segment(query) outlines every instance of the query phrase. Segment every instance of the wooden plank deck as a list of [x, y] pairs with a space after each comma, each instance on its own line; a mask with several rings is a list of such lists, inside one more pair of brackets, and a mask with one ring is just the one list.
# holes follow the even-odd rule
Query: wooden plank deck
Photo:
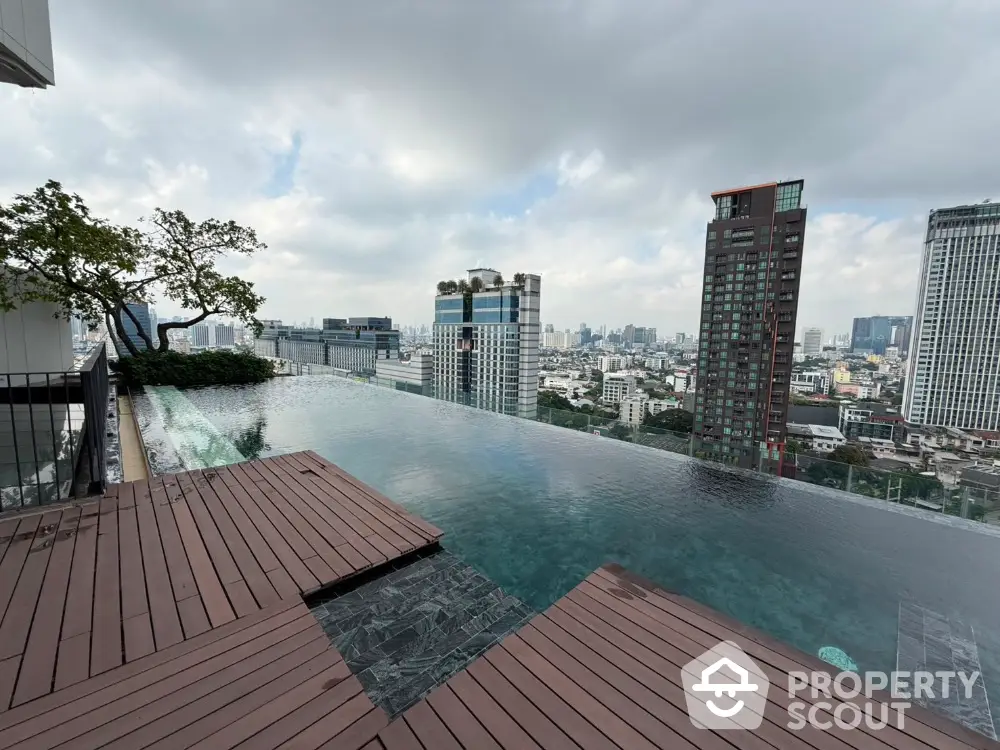
[[[715, 750], [958, 750], [1000, 750], [1000, 744], [924, 709], [908, 708], [903, 730], [890, 725], [882, 729], [789, 729], [787, 681], [789, 671], [830, 672], [829, 665], [679, 595], [668, 591], [610, 564], [595, 572], [568, 594], [386, 727], [366, 750], [465, 748], [479, 750], [576, 749]], [[764, 670], [772, 684], [760, 729], [716, 732], [695, 728], [687, 716], [681, 672], [684, 665], [725, 640], [736, 642]], [[815, 703], [806, 695], [796, 698]]]
[[0, 518], [0, 711], [30, 705], [43, 696], [118, 670], [290, 600], [298, 602], [308, 593], [437, 542], [442, 533], [312, 452], [263, 459], [211, 470], [189, 472], [111, 486], [99, 501]]
[[0, 750], [34, 750], [63, 747], [75, 750], [158, 748], [263, 748], [292, 747], [311, 750], [326, 746], [354, 750], [371, 741], [388, 722], [385, 713], [373, 705], [302, 600], [288, 599], [183, 642], [0, 714]]

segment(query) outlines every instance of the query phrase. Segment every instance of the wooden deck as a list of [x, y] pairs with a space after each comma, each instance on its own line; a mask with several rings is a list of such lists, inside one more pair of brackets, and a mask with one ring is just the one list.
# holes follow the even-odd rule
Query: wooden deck
[[147, 658], [289, 600], [297, 602], [308, 593], [436, 542], [442, 533], [310, 451], [248, 462], [222, 468], [171, 475], [111, 486], [103, 500], [13, 516], [0, 520], [0, 712]]
[[[999, 744], [925, 710], [909, 709], [904, 729], [788, 729], [787, 672], [828, 670], [827, 664], [610, 564], [598, 570], [568, 594], [392, 722], [370, 700], [303, 601], [301, 595], [435, 542], [441, 533], [313, 453], [302, 453], [116, 486], [98, 502], [0, 518], [0, 750], [270, 749], [329, 750], [614, 750], [1000, 750]], [[772, 684], [760, 729], [720, 733], [695, 728], [687, 718], [681, 667], [723, 640], [735, 641], [765, 671]]]
[[386, 715], [374, 706], [303, 602], [289, 599], [101, 675], [0, 714], [0, 748], [34, 749], [63, 747], [71, 750], [159, 748], [197, 748], [201, 749], [294, 747], [307, 750], [323, 747], [354, 750], [369, 742], [387, 723]]
[[[920, 708], [907, 710], [904, 732], [894, 728], [823, 731], [808, 727], [796, 732], [788, 729], [788, 671], [830, 671], [830, 666], [692, 601], [666, 591], [611, 564], [597, 571], [562, 599], [382, 730], [367, 750], [473, 749], [478, 750], [584, 749], [701, 750], [931, 750], [1000, 749], [1000, 744]], [[687, 715], [681, 673], [682, 666], [724, 640], [734, 641], [764, 669], [772, 684], [762, 726], [758, 730], [714, 732], [693, 727]]]

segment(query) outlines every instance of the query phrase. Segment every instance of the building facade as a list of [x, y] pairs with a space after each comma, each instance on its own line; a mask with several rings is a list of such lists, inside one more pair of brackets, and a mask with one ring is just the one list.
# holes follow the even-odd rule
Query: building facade
[[630, 425], [638, 425], [642, 423], [647, 412], [647, 405], [648, 397], [643, 394], [641, 395], [637, 394], [628, 396], [621, 401], [619, 412], [619, 420]]
[[908, 353], [913, 324], [913, 316], [873, 316], [864, 318], [854, 318], [851, 337], [851, 352], [857, 354], [884, 355], [889, 347], [897, 347], [899, 354], [904, 356]]
[[806, 328], [803, 333], [802, 352], [805, 357], [818, 357], [822, 351], [823, 339], [823, 329], [812, 327], [814, 328]]
[[838, 429], [849, 439], [870, 438], [882, 440], [899, 441], [903, 440], [905, 424], [903, 416], [896, 410], [881, 404], [869, 403], [856, 404], [850, 403], [841, 403], [838, 409]]
[[610, 373], [604, 376], [602, 386], [602, 401], [607, 405], [621, 403], [625, 398], [634, 394], [636, 390], [636, 381], [634, 376], [617, 373]]
[[362, 318], [323, 318], [323, 329], [286, 327], [280, 320], [263, 321], [264, 327], [259, 337], [254, 342], [254, 350], [257, 355], [301, 364], [320, 365], [371, 376], [376, 374], [376, 362], [380, 359], [399, 360], [399, 331], [394, 329], [390, 318]]
[[693, 433], [696, 451], [720, 461], [747, 467], [778, 467], [783, 456], [806, 219], [806, 209], [801, 206], [803, 180], [766, 184], [714, 193], [715, 217], [707, 226], [705, 268], [698, 356], [698, 373]]
[[398, 389], [430, 396], [433, 395], [433, 379], [434, 375], [433, 360], [433, 355], [429, 353], [416, 352], [399, 359], [376, 359], [376, 382], [381, 385], [389, 385]]
[[0, 4], [0, 83], [8, 83], [24, 87], [45, 88], [55, 83], [48, 0], [3, 0]]
[[985, 203], [930, 211], [919, 277], [913, 347], [908, 363], [903, 407], [907, 422], [920, 425], [991, 431], [1000, 430], [1000, 264], [1000, 204]]
[[435, 320], [433, 329], [434, 389], [437, 397], [492, 411], [533, 419], [537, 416], [538, 365], [540, 341], [540, 276], [532, 274], [517, 274], [515, 283], [498, 282], [499, 273], [491, 269], [473, 269], [468, 271], [467, 285], [479, 289], [435, 296]]

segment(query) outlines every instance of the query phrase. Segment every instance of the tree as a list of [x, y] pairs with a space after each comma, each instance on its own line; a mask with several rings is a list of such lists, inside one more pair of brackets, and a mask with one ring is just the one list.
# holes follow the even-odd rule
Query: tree
[[449, 293], [449, 286], [450, 282], [445, 280], [437, 282], [437, 295], [444, 295]]
[[469, 283], [470, 290], [474, 293], [478, 293], [482, 291], [484, 287], [482, 279], [479, 276], [473, 277]]
[[265, 299], [253, 292], [253, 284], [235, 276], [224, 276], [216, 269], [216, 260], [230, 254], [250, 256], [267, 246], [258, 240], [255, 231], [232, 222], [209, 219], [195, 224], [180, 210], [167, 212], [157, 208], [147, 222], [153, 227], [147, 235], [151, 248], [153, 264], [165, 297], [179, 304], [183, 309], [198, 311], [196, 315], [185, 321], [159, 323], [157, 327], [158, 351], [169, 350], [167, 330], [189, 328], [213, 315], [224, 315], [238, 320], [251, 327], [257, 336], [263, 328], [255, 315]]
[[830, 461], [857, 466], [869, 466], [869, 458], [861, 448], [854, 445], [846, 444], [837, 447], [829, 454], [828, 458]]
[[[254, 316], [264, 300], [253, 292], [253, 285], [235, 276], [223, 276], [216, 268], [216, 260], [229, 253], [250, 255], [265, 248], [251, 229], [213, 219], [196, 224], [179, 211], [167, 212], [157, 208], [146, 222], [147, 231], [118, 226], [92, 215], [81, 196], [66, 194], [60, 183], [51, 180], [32, 193], [17, 195], [10, 206], [0, 206], [0, 289], [0, 307], [7, 310], [34, 300], [56, 303], [64, 317], [78, 311], [91, 326], [104, 319], [132, 355], [140, 353], [123, 325], [128, 318], [148, 350], [168, 351], [167, 331], [173, 328], [187, 328], [214, 314], [233, 316], [259, 332], [260, 324]], [[156, 293], [198, 314], [186, 321], [159, 324], [157, 331], [158, 347], [128, 307], [128, 303], [154, 302]]]
[[464, 279], [460, 279], [459, 281], [455, 282], [455, 291], [458, 293], [462, 293], [463, 295], [471, 291], [471, 289], [468, 281]]
[[645, 415], [643, 425], [673, 432], [691, 433], [693, 427], [693, 414], [682, 409], [668, 409], [662, 411], [655, 415], [649, 414]]
[[498, 272], [494, 278], [493, 283], [494, 287], [498, 289], [504, 285], [504, 280], [501, 274]]
[[459, 283], [453, 280], [448, 280], [446, 283], [446, 293], [450, 294], [454, 294], [458, 292]]
[[800, 454], [806, 452], [804, 445], [799, 441], [793, 438], [789, 438], [786, 442], [785, 447], [787, 452], [791, 454]]
[[538, 391], [537, 403], [538, 407], [566, 411], [570, 411], [574, 410], [574, 406], [566, 397], [552, 391]]
[[515, 273], [513, 276], [513, 282], [515, 286], [519, 286], [523, 287], [525, 283], [525, 273]]

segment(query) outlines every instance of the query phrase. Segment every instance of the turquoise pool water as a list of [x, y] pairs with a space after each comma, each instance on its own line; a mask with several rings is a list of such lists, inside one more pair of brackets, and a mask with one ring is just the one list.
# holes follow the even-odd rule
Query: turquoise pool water
[[[613, 561], [814, 654], [823, 646], [841, 647], [863, 670], [895, 668], [899, 603], [906, 599], [973, 626], [994, 706], [998, 697], [1000, 600], [995, 591], [1000, 564], [1000, 535], [959, 520], [891, 509], [878, 503], [801, 483], [734, 471], [666, 452], [334, 378], [284, 378], [254, 387], [189, 390], [182, 394], [206, 421], [183, 419], [185, 431], [204, 429], [211, 434], [193, 440], [202, 450], [193, 460], [211, 460], [213, 445], [249, 458], [311, 448], [443, 529], [447, 547], [535, 609], [545, 608], [602, 563]], [[170, 449], [156, 447], [178, 430], [139, 403], [139, 411], [148, 414], [142, 427], [162, 470], [175, 469]]]

